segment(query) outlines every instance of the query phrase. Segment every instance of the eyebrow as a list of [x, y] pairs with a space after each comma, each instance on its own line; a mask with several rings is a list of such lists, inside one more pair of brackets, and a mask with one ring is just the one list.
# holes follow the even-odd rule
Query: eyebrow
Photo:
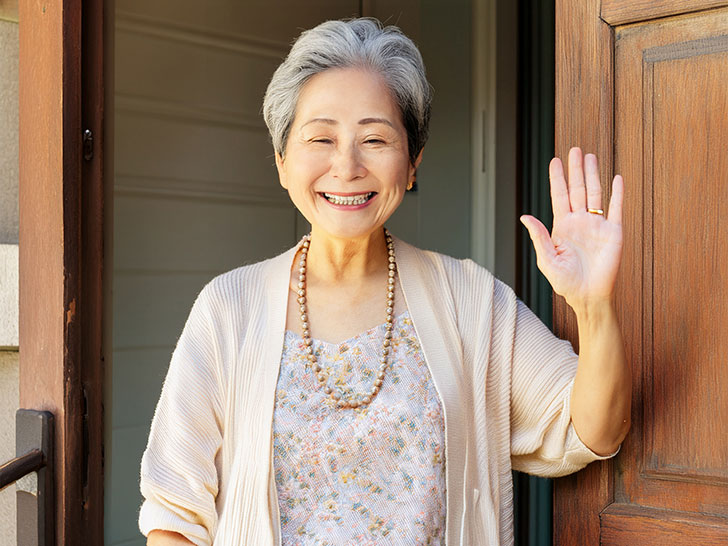
[[[363, 118], [357, 123], [360, 125], [366, 125], [380, 123], [385, 124], [393, 128], [395, 127], [390, 121], [385, 118]], [[338, 123], [336, 120], [328, 118], [315, 118], [308, 121], [301, 126], [302, 128], [309, 124], [314, 123], [323, 123], [329, 125], [337, 125]]]
[[301, 126], [301, 128], [302, 128], [309, 124], [314, 123], [323, 123], [329, 125], [334, 125], [338, 123], [335, 120], [326, 118], [315, 118], [308, 121]]
[[365, 118], [359, 121], [359, 125], [365, 125], [379, 123], [385, 124], [393, 128], [394, 128], [394, 125], [388, 120], [384, 118]]

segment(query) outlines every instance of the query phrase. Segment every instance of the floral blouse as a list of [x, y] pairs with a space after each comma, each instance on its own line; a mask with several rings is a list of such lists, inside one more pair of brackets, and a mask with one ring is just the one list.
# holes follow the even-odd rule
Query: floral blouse
[[[301, 545], [386, 544], [435, 545], [444, 544], [446, 513], [445, 429], [441, 401], [432, 380], [409, 314], [405, 312], [395, 319], [388, 370], [380, 391], [367, 407], [338, 409], [319, 385], [304, 355], [302, 337], [287, 331], [276, 393], [274, 416], [274, 467], [280, 513], [282, 545]], [[339, 344], [312, 340], [319, 364], [328, 372], [330, 384], [342, 390], [345, 396], [370, 390], [375, 379], [385, 331], [384, 323]]]

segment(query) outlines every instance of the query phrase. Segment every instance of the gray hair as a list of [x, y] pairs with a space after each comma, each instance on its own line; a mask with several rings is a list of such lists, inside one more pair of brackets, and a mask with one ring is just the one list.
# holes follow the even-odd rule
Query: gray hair
[[283, 157], [301, 89], [304, 84], [314, 75], [332, 68], [365, 68], [381, 75], [389, 88], [401, 112], [408, 139], [408, 152], [412, 164], [423, 147], [428, 137], [432, 95], [431, 88], [426, 78], [424, 64], [420, 53], [414, 43], [395, 26], [383, 27], [378, 20], [371, 18], [359, 18], [350, 20], [328, 21], [302, 33], [293, 46], [285, 60], [276, 70], [268, 86], [263, 103], [263, 115], [277, 153]]

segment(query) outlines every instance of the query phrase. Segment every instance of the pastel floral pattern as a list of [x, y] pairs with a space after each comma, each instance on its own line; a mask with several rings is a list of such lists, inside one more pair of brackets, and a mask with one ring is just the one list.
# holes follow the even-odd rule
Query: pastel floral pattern
[[[302, 338], [289, 331], [286, 335], [277, 387], [273, 427], [274, 437], [274, 467], [284, 545], [377, 545], [382, 544], [435, 545], [444, 544], [446, 511], [445, 450], [445, 429], [441, 402], [426, 363], [409, 314], [405, 312], [395, 319], [390, 364], [380, 391], [369, 405], [355, 409], [338, 409], [318, 384], [304, 354]], [[335, 344], [312, 340], [319, 364], [328, 371], [330, 384], [342, 390], [345, 396], [370, 390], [374, 382], [385, 328], [381, 325], [341, 343]]]

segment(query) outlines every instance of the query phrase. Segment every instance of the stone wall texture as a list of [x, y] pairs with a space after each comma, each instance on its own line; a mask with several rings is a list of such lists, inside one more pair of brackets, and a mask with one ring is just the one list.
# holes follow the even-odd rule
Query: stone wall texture
[[[17, 260], [18, 226], [18, 24], [12, 21], [0, 20], [0, 463], [15, 457], [15, 413], [19, 403], [18, 392], [18, 333], [17, 322], [18, 264]], [[14, 546], [16, 542], [16, 530], [15, 487], [9, 487], [0, 493], [0, 546]]]

